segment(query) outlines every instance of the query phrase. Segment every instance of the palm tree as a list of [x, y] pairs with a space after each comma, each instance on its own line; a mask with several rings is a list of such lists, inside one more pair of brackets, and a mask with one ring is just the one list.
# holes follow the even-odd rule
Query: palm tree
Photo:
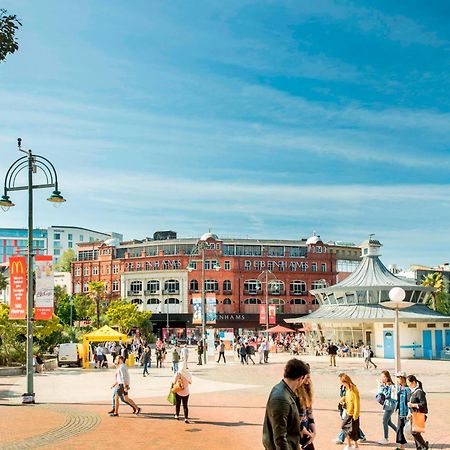
[[100, 300], [104, 297], [105, 291], [105, 283], [101, 281], [93, 281], [88, 283], [88, 289], [89, 295], [95, 303], [96, 307], [97, 324], [97, 328], [99, 328], [100, 324]]
[[421, 284], [421, 285], [431, 287], [435, 289], [431, 292], [432, 302], [432, 309], [436, 311], [436, 297], [438, 294], [443, 292], [444, 288], [444, 280], [441, 273], [435, 272], [436, 273], [429, 274], [425, 276]]

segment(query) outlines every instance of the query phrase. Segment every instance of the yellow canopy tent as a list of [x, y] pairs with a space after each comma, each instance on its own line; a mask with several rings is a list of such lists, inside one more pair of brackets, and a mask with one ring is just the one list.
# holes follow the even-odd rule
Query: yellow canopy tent
[[126, 342], [128, 338], [126, 334], [120, 333], [116, 331], [110, 327], [106, 325], [102, 327], [87, 334], [83, 336], [83, 368], [89, 368], [89, 346], [91, 342], [108, 342], [112, 341], [119, 342]]

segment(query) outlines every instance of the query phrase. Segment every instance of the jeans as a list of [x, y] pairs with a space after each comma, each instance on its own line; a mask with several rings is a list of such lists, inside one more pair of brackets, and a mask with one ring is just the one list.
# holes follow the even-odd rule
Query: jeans
[[404, 435], [404, 426], [405, 428], [407, 418], [399, 416], [398, 418], [397, 429], [396, 439], [396, 443], [401, 444], [405, 444], [408, 442], [407, 441]]
[[148, 370], [149, 366], [149, 363], [148, 362], [144, 362], [143, 367], [143, 375], [147, 375], [149, 374]]
[[[118, 386], [116, 386], [113, 388], [112, 403], [112, 409], [116, 408], [115, 407], [115, 398], [117, 394]], [[132, 405], [126, 401], [123, 394], [120, 395], [120, 400], [126, 404], [128, 404], [131, 408], [132, 406]]]
[[224, 363], [226, 363], [225, 354], [224, 352], [219, 352], [219, 357], [217, 361], [217, 362], [221, 362], [220, 361], [222, 357], [224, 361]]
[[264, 350], [264, 363], [268, 363], [269, 351], [270, 350]]
[[391, 419], [392, 415], [394, 411], [384, 410], [383, 415], [383, 424], [384, 438], [388, 440], [388, 427], [390, 427], [395, 431], [393, 432], [397, 432], [397, 428], [393, 423]]
[[248, 364], [246, 357], [246, 355], [244, 354], [240, 354], [241, 362], [242, 364], [246, 363]]
[[175, 374], [178, 370], [178, 365], [179, 363], [177, 362], [173, 362], [173, 371]]

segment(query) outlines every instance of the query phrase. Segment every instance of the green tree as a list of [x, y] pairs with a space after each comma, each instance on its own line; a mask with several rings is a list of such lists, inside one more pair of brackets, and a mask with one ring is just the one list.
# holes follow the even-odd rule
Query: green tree
[[2, 291], [6, 289], [8, 285], [8, 278], [2, 273], [0, 273], [0, 291]]
[[25, 361], [25, 342], [24, 335], [26, 332], [26, 326], [25, 321], [15, 320], [9, 320], [9, 313], [10, 309], [8, 305], [4, 304], [0, 304], [0, 339], [1, 343], [0, 348], [0, 364], [4, 364], [9, 365], [16, 359], [21, 361]]
[[58, 308], [59, 303], [65, 299], [68, 295], [65, 288], [59, 285], [54, 285], [54, 307], [56, 311]]
[[55, 269], [56, 271], [65, 272], [71, 272], [71, 264], [72, 262], [75, 258], [75, 252], [71, 249], [69, 249], [63, 253], [56, 264], [55, 265]]
[[117, 326], [122, 333], [128, 334], [132, 328], [138, 327], [147, 329], [149, 326], [151, 315], [151, 311], [142, 312], [138, 311], [137, 305], [130, 303], [123, 299], [112, 302], [107, 311], [106, 316], [110, 325]]
[[94, 301], [96, 309], [96, 325], [98, 329], [100, 326], [101, 302], [105, 295], [105, 283], [101, 281], [93, 281], [88, 283], [88, 287], [89, 297]]
[[72, 325], [75, 320], [78, 320], [77, 312], [76, 308], [74, 304], [74, 298], [66, 294], [59, 300], [57, 308], [55, 310], [56, 315], [58, 316], [61, 322], [66, 325]]
[[444, 292], [444, 280], [441, 273], [435, 272], [436, 273], [429, 274], [425, 276], [421, 284], [424, 286], [432, 287], [434, 290], [430, 294], [428, 298], [428, 304], [431, 296], [431, 308], [436, 311], [436, 296]]
[[0, 62], [6, 59], [7, 55], [13, 53], [18, 50], [19, 47], [18, 42], [15, 37], [16, 32], [22, 24], [17, 18], [17, 16], [8, 14], [5, 9], [0, 9]]
[[63, 326], [60, 324], [60, 320], [55, 314], [51, 319], [47, 320], [39, 320], [33, 322], [33, 329], [34, 341], [39, 347], [40, 351], [47, 351], [51, 349], [58, 343], [60, 342], [63, 330]]
[[85, 319], [92, 319], [95, 315], [95, 305], [92, 299], [88, 296], [84, 295], [76, 294], [73, 300], [73, 302], [78, 320]]

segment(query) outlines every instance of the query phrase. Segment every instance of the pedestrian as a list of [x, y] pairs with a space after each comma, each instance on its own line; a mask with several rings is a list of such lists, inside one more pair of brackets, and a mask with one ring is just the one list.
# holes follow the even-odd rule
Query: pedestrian
[[429, 443], [424, 440], [420, 432], [414, 430], [420, 427], [424, 428], [426, 419], [427, 419], [428, 409], [426, 395], [423, 389], [422, 383], [413, 375], [410, 375], [406, 378], [407, 384], [411, 391], [411, 396], [408, 405], [410, 409], [412, 421], [412, 434], [415, 440], [416, 450], [429, 450]]
[[187, 361], [182, 360], [177, 372], [174, 376], [173, 382], [174, 386], [179, 384], [180, 389], [175, 392], [176, 401], [175, 408], [175, 419], [178, 420], [179, 418], [181, 404], [183, 404], [183, 408], [185, 423], [189, 423], [188, 407], [188, 403], [190, 391], [189, 386], [192, 382], [192, 377], [187, 367]]
[[264, 363], [268, 363], [269, 354], [270, 348], [269, 338], [267, 337], [264, 341]]
[[156, 368], [162, 368], [162, 348], [160, 347], [156, 347], [155, 351], [156, 357]]
[[365, 368], [368, 369], [370, 364], [376, 369], [377, 367], [373, 361], [372, 362], [372, 358], [374, 355], [373, 351], [370, 346], [364, 346], [362, 351], [365, 365]]
[[166, 345], [163, 343], [160, 349], [161, 349], [161, 362], [160, 360], [161, 367], [164, 367], [165, 360], [167, 355], [167, 352]]
[[266, 410], [263, 428], [263, 445], [266, 450], [298, 450], [300, 445], [300, 439], [301, 427], [299, 413], [299, 408], [303, 406], [299, 404], [299, 399], [295, 392], [305, 381], [310, 371], [309, 366], [301, 360], [293, 358], [286, 363], [283, 378], [279, 383], [274, 386], [271, 392], [266, 406]]
[[202, 365], [202, 357], [204, 350], [203, 339], [199, 340], [197, 347], [198, 358], [198, 362], [197, 365]]
[[180, 360], [180, 356], [178, 352], [178, 348], [179, 347], [175, 346], [172, 351], [172, 366], [173, 373], [176, 373], [178, 370], [178, 365]]
[[383, 431], [384, 435], [382, 439], [377, 442], [382, 445], [389, 443], [389, 426], [397, 433], [397, 428], [391, 419], [392, 416], [397, 406], [397, 392], [389, 371], [381, 371], [381, 380], [377, 380], [378, 384], [378, 392], [376, 397], [378, 402], [383, 405]]
[[139, 414], [141, 410], [132, 399], [128, 397], [128, 392], [130, 388], [130, 378], [129, 373], [122, 355], [117, 357], [117, 367], [115, 377], [115, 382], [113, 387], [117, 386], [114, 397], [114, 407], [110, 415], [114, 417], [118, 416], [119, 408], [119, 400], [123, 395], [124, 402], [130, 405], [133, 409], [133, 414]]
[[360, 421], [360, 397], [359, 392], [356, 386], [348, 375], [344, 373], [339, 374], [339, 379], [341, 383], [345, 388], [345, 397], [341, 398], [341, 402], [346, 410], [346, 414], [343, 419], [341, 427], [345, 434], [347, 443], [343, 450], [351, 450], [353, 441], [353, 448], [358, 448]]
[[245, 349], [246, 353], [246, 359], [247, 365], [249, 358], [252, 362], [254, 366], [255, 363], [252, 357], [255, 353], [255, 351], [254, 346], [250, 344], [250, 342], [249, 341], [246, 345]]
[[328, 354], [330, 363], [329, 366], [333, 366], [336, 367], [336, 356], [338, 351], [338, 347], [332, 342], [331, 342], [327, 349]]
[[104, 354], [102, 346], [100, 344], [96, 346], [95, 353], [95, 368], [101, 368], [103, 363], [103, 356]]
[[308, 374], [304, 382], [296, 391], [299, 401], [300, 408], [299, 411], [301, 428], [302, 428], [300, 440], [300, 445], [302, 450], [315, 450], [313, 442], [316, 434], [315, 423], [312, 406], [313, 400], [313, 391], [310, 373]]
[[147, 345], [144, 349], [144, 350], [141, 357], [141, 362], [143, 366], [143, 377], [146, 377], [146, 375], [149, 375], [148, 369], [150, 361], [150, 350], [148, 346]]
[[411, 391], [406, 383], [406, 372], [397, 372], [396, 376], [398, 380], [397, 401], [398, 419], [397, 427], [396, 442], [400, 446], [395, 450], [404, 450], [405, 448], [404, 444], [408, 443], [404, 434], [404, 429], [407, 421], [407, 417], [409, 413], [408, 404], [410, 400], [411, 395]]
[[264, 353], [265, 345], [263, 341], [262, 340], [258, 348], [259, 360], [259, 364], [262, 364], [264, 360]]
[[180, 351], [181, 360], [187, 361], [185, 362], [187, 363], [186, 367], [188, 367], [188, 364], [189, 352], [187, 344], [184, 344]]
[[240, 356], [241, 364], [248, 364], [246, 347], [246, 343], [244, 343], [240, 345], [239, 352]]
[[128, 349], [126, 344], [122, 344], [120, 352], [120, 354], [122, 357], [124, 362], [126, 363], [128, 359], [129, 353]]
[[219, 356], [217, 362], [218, 364], [220, 361], [222, 357], [225, 364], [226, 363], [225, 354], [225, 345], [223, 341], [224, 340], [220, 340], [219, 347]]

